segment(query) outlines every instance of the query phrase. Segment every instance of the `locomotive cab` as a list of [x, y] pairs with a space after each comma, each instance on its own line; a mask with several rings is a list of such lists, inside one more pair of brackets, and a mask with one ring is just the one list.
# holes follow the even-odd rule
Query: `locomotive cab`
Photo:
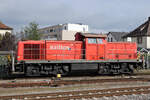
[[84, 57], [82, 58], [85, 58], [87, 60], [105, 60], [105, 50], [106, 38], [107, 36], [103, 34], [98, 34], [82, 33], [77, 33], [75, 36], [75, 40], [78, 41], [83, 41], [83, 51], [84, 49], [83, 53]]

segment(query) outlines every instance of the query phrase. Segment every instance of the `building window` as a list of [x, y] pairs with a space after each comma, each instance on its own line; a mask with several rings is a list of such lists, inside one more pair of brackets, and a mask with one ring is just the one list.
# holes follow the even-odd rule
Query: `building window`
[[46, 33], [49, 33], [49, 30], [47, 30]]
[[142, 37], [137, 37], [137, 42], [138, 44], [142, 44]]
[[108, 42], [110, 42], [109, 37], [107, 39]]
[[85, 32], [85, 28], [83, 26], [83, 32]]
[[46, 33], [45, 29], [44, 31], [43, 29], [42, 33]]
[[49, 35], [47, 39], [50, 39], [50, 37]]
[[113, 42], [113, 38], [111, 38], [110, 42]]
[[47, 33], [49, 31], [45, 30], [44, 33]]
[[64, 26], [64, 30], [67, 30], [67, 26]]
[[58, 32], [61, 32], [62, 30], [62, 28], [58, 28]]
[[131, 42], [132, 41], [131, 37], [127, 37], [127, 42]]
[[50, 32], [53, 32], [53, 29], [50, 29]]

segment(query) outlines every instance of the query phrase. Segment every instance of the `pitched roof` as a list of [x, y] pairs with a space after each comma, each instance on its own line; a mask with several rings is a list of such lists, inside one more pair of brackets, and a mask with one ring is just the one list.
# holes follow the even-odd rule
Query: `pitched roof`
[[115, 39], [117, 41], [121, 41], [123, 36], [127, 35], [129, 33], [127, 32], [109, 32], [107, 35], [111, 34]]
[[12, 30], [14, 28], [10, 28], [12, 27], [7, 26], [1, 22], [0, 23], [0, 29], [8, 30]]
[[134, 30], [130, 32], [130, 33], [125, 36], [125, 37], [129, 37], [142, 36], [150, 36], [150, 18], [149, 16], [148, 20]]

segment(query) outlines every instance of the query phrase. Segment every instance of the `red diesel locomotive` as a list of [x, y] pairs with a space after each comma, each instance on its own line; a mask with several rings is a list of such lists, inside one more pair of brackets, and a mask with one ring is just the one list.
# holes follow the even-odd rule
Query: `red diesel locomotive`
[[106, 35], [101, 35], [85, 33], [77, 33], [75, 36], [75, 41], [63, 41], [65, 40], [59, 41], [50, 40], [30, 41], [22, 41], [18, 42], [17, 62], [14, 68], [15, 71], [22, 72], [26, 74], [27, 75], [31, 75], [52, 74], [60, 74], [65, 75], [71, 72], [72, 68], [73, 68], [72, 64], [97, 64], [97, 69], [96, 69], [99, 74], [119, 74], [132, 73], [134, 67], [141, 63], [137, 58], [137, 48], [136, 43], [126, 42], [107, 42], [106, 39]]

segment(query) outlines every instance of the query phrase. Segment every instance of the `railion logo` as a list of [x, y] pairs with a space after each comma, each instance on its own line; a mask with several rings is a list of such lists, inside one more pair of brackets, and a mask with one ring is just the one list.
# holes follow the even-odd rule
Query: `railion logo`
[[72, 49], [68, 46], [56, 45], [51, 45], [50, 48], [52, 50], [70, 50]]

